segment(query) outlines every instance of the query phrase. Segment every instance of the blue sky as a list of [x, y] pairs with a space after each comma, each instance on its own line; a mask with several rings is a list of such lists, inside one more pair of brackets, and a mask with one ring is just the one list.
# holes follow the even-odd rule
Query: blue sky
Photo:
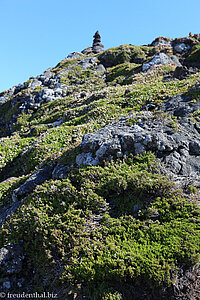
[[18, 83], [28, 80], [30, 76], [36, 76], [41, 73], [46, 69], [54, 66], [71, 52], [76, 51], [80, 51], [92, 44], [93, 36], [98, 29], [102, 37], [102, 43], [108, 48], [121, 45], [126, 43], [138, 45], [151, 43], [154, 38], [158, 36], [167, 36], [171, 38], [184, 36], [188, 36], [189, 32], [196, 33], [200, 33], [199, 18], [200, 4], [200, 0], [170, 0], [163, 2], [160, 0], [103, 0], [99, 1], [85, 0], [0, 0], [0, 36], [1, 40], [0, 53], [0, 92]]

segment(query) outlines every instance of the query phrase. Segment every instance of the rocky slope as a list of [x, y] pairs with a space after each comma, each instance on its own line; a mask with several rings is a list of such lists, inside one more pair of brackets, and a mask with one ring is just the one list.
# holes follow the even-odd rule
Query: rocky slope
[[158, 37], [149, 45], [140, 46], [126, 45], [104, 50], [98, 31], [94, 37], [93, 46], [69, 55], [55, 67], [0, 94], [0, 224], [0, 292], [7, 300], [9, 293], [51, 293], [50, 300], [56, 295], [57, 299], [200, 299], [199, 278], [200, 216], [199, 212], [200, 160], [200, 35], [196, 34], [174, 40], [164, 37]]

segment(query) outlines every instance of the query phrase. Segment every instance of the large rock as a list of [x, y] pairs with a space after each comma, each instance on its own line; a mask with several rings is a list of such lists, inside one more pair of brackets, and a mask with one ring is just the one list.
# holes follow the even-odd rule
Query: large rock
[[28, 86], [28, 83], [26, 82], [22, 83], [21, 83], [10, 88], [9, 90], [2, 93], [1, 92], [0, 101], [0, 106], [2, 105], [10, 99], [8, 98], [10, 98], [20, 92]]
[[28, 86], [29, 88], [34, 90], [36, 88], [41, 86], [42, 84], [42, 82], [41, 81], [37, 79], [33, 79], [33, 81], [32, 79]]
[[[191, 101], [191, 100], [190, 96], [182, 96], [178, 95], [170, 98], [163, 103], [160, 107], [160, 109], [168, 113], [168, 115], [173, 116], [171, 115], [178, 117], [181, 124], [189, 130], [193, 130], [196, 123], [191, 123], [189, 119], [186, 119], [186, 117], [190, 117], [191, 114], [200, 109], [200, 101], [195, 101], [197, 102]], [[196, 134], [196, 131], [194, 130], [194, 134]], [[196, 88], [199, 89], [198, 85]]]
[[20, 197], [22, 197], [32, 192], [36, 185], [42, 184], [45, 181], [51, 178], [52, 177], [52, 173], [53, 167], [48, 165], [47, 165], [42, 168], [36, 171], [26, 180], [24, 184], [23, 184], [13, 192], [13, 196], [12, 197], [14, 202], [19, 200], [17, 199]]
[[81, 51], [81, 53], [86, 55], [91, 54], [93, 53], [92, 48], [93, 47], [88, 47], [84, 49]]
[[174, 51], [179, 53], [188, 52], [191, 48], [191, 46], [187, 44], [183, 43], [178, 43], [180, 44], [176, 44], [174, 47]]
[[48, 81], [48, 80], [54, 76], [54, 75], [50, 70], [46, 70], [46, 71], [42, 73], [42, 74], [37, 76], [36, 79], [37, 79], [41, 81], [42, 81], [43, 84]]
[[194, 38], [198, 40], [199, 42], [200, 40], [200, 34], [192, 34], [190, 31], [189, 36]]
[[67, 57], [67, 59], [71, 59], [70, 60], [74, 59], [78, 59], [82, 57], [83, 55], [81, 53], [77, 52], [74, 52], [70, 53]]
[[125, 45], [121, 45], [120, 47], [113, 49], [112, 48], [104, 52], [97, 57], [104, 66], [106, 68], [112, 67], [122, 63], [129, 62], [138, 64], [142, 64], [145, 60], [146, 59], [146, 55], [144, 51], [138, 47], [131, 45], [128, 47]]
[[181, 67], [182, 66], [177, 56], [175, 55], [173, 55], [169, 58], [171, 58], [173, 63], [178, 67]]
[[190, 268], [184, 272], [183, 270], [179, 270], [179, 273], [172, 286], [172, 292], [171, 299], [174, 300], [182, 299], [187, 300], [195, 299], [200, 299], [200, 288], [199, 290], [200, 282], [200, 264], [196, 264], [194, 267]]
[[174, 72], [173, 76], [178, 79], [181, 80], [182, 80], [192, 75], [193, 74], [195, 74], [198, 70], [198, 69], [190, 67], [189, 69], [187, 66], [177, 66]]
[[39, 96], [41, 97], [43, 101], [41, 102], [48, 102], [54, 100], [55, 100], [54, 91], [53, 89], [47, 88], [45, 89], [44, 89], [39, 92]]
[[[182, 176], [200, 176], [200, 135], [195, 123], [191, 123], [190, 115], [200, 108], [199, 102], [191, 102], [189, 97], [182, 96], [176, 96], [168, 100], [159, 108], [168, 113], [169, 117], [165, 117], [162, 112], [156, 117], [150, 112], [142, 112], [139, 116], [135, 115], [131, 117], [124, 117], [119, 122], [107, 126], [94, 133], [84, 135], [81, 145], [82, 152], [76, 158], [76, 164], [94, 165], [103, 164], [104, 161], [113, 159], [120, 158], [131, 153], [135, 155], [141, 154], [147, 151], [153, 151], [169, 171], [174, 174]], [[173, 115], [179, 118], [176, 122], [169, 118]], [[135, 124], [130, 126], [133, 117]]]
[[0, 273], [4, 276], [21, 272], [22, 268], [22, 264], [24, 257], [23, 247], [19, 245], [13, 245], [13, 244], [4, 247], [0, 249]]
[[155, 46], [153, 47], [160, 45], [170, 45], [173, 43], [170, 41], [173, 41], [169, 38], [160, 36], [156, 38], [151, 44], [151, 46]]
[[24, 281], [23, 274], [24, 250], [22, 245], [16, 244], [10, 244], [6, 246], [5, 246], [0, 249], [0, 276], [1, 274], [0, 283], [0, 297], [2, 294], [2, 298], [5, 298], [6, 293], [9, 291], [16, 291], [23, 281]]
[[96, 66], [97, 64], [97, 58], [95, 57], [89, 57], [85, 58], [79, 62], [78, 61], [78, 65], [80, 65], [83, 69], [83, 70], [93, 67], [91, 66]]
[[1, 96], [0, 97], [0, 106], [7, 102], [7, 101], [9, 98], [10, 97], [6, 94]]
[[51, 179], [52, 177], [52, 173], [54, 166], [46, 165], [44, 167], [39, 169], [32, 174], [21, 186], [13, 191], [12, 198], [12, 203], [10, 203], [6, 206], [3, 206], [0, 210], [0, 225], [13, 213], [18, 209], [23, 202], [23, 198], [27, 195], [31, 193], [36, 186], [42, 184], [47, 180]]
[[168, 56], [164, 53], [157, 53], [159, 54], [155, 54], [153, 58], [150, 62], [143, 64], [142, 70], [145, 71], [147, 71], [151, 68], [158, 65], [162, 65], [174, 63], [176, 62], [174, 61]]
[[54, 169], [52, 173], [52, 178], [55, 179], [61, 179], [66, 178], [67, 174], [67, 173], [69, 170], [69, 166], [65, 165], [60, 165], [58, 164]]

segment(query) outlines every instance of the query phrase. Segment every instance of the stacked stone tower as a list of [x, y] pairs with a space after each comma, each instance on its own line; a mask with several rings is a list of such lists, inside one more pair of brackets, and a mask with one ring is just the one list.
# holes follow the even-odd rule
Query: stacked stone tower
[[94, 36], [93, 36], [94, 38], [92, 47], [92, 51], [95, 53], [98, 53], [104, 51], [104, 45], [101, 44], [101, 39], [100, 35], [98, 31], [97, 30]]

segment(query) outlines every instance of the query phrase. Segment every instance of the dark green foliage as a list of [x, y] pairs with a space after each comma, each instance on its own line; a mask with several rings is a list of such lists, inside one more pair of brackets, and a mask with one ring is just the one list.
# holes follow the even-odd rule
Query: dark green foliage
[[[155, 47], [124, 45], [117, 48], [112, 48], [94, 56], [102, 63], [108, 67], [104, 78], [102, 72], [95, 74], [95, 66], [83, 71], [77, 64], [82, 58], [75, 60], [65, 59], [50, 71], [56, 74], [66, 71], [60, 82], [67, 86], [66, 97], [42, 104], [36, 112], [30, 111], [25, 114], [19, 114], [19, 102], [12, 106], [10, 99], [0, 108], [1, 120], [4, 124], [12, 124], [12, 135], [0, 139], [0, 176], [2, 181], [0, 185], [0, 211], [6, 205], [12, 205], [12, 192], [18, 187], [36, 170], [48, 162], [55, 166], [61, 164], [67, 166], [66, 178], [61, 180], [50, 180], [36, 187], [31, 194], [27, 195], [18, 211], [10, 216], [0, 232], [0, 247], [9, 243], [15, 243], [23, 240], [27, 258], [42, 277], [36, 280], [37, 287], [44, 290], [42, 279], [47, 270], [57, 269], [54, 284], [64, 287], [70, 298], [76, 295], [84, 296], [88, 299], [132, 299], [131, 291], [139, 286], [146, 286], [152, 291], [163, 286], [169, 286], [180, 268], [185, 269], [199, 261], [200, 231], [200, 222], [199, 209], [195, 200], [198, 196], [198, 189], [190, 185], [186, 191], [188, 196], [176, 189], [174, 184], [158, 172], [154, 155], [150, 153], [135, 157], [127, 157], [123, 160], [112, 161], [102, 166], [79, 167], [75, 164], [76, 156], [81, 152], [80, 143], [84, 134], [95, 131], [111, 122], [116, 122], [123, 116], [127, 116], [131, 113], [132, 117], [127, 119], [127, 126], [133, 126], [141, 116], [140, 111], [146, 104], [154, 104], [157, 117], [170, 120], [172, 128], [178, 131], [177, 120], [156, 110], [169, 97], [179, 94], [188, 94], [194, 102], [199, 100], [199, 73], [183, 80], [163, 81], [163, 75], [175, 70], [173, 66], [161, 66], [148, 73], [140, 73], [142, 63], [151, 59], [156, 51]], [[196, 61], [200, 47], [196, 44], [187, 60]], [[199, 122], [199, 110], [191, 115], [191, 121]], [[13, 113], [17, 115], [17, 120], [12, 122]], [[56, 128], [54, 121], [62, 121]], [[5, 133], [3, 127], [0, 132]]]
[[[200, 245], [199, 230], [200, 215], [196, 203], [184, 197], [181, 191], [174, 190], [172, 183], [168, 182], [166, 178], [156, 173], [156, 166], [153, 155], [148, 154], [134, 158], [129, 158], [122, 162], [111, 162], [104, 167], [89, 167], [77, 171], [72, 169], [69, 179], [59, 180], [51, 180], [36, 188], [16, 214], [12, 216], [1, 232], [2, 244], [23, 239], [29, 257], [42, 268], [46, 263], [51, 264], [56, 255], [61, 260], [64, 270], [59, 280], [68, 284], [75, 284], [80, 283], [88, 285], [90, 293], [104, 282], [114, 287], [124, 282], [129, 285], [144, 283], [152, 288], [158, 285], [168, 285], [172, 279], [171, 273], [175, 272], [180, 264], [187, 266], [198, 261], [198, 250]], [[137, 202], [139, 211], [134, 212], [133, 207]], [[152, 217], [156, 213], [157, 218]]]
[[107, 76], [107, 80], [108, 82], [124, 84], [128, 84], [130, 80], [130, 84], [131, 82], [131, 76], [135, 73], [139, 72], [140, 68], [137, 64], [131, 63], [126, 63], [118, 65], [115, 67], [113, 67], [108, 70]]
[[19, 187], [25, 181], [26, 177], [20, 178], [21, 177], [17, 178], [13, 177], [0, 183], [0, 209], [12, 203], [12, 196], [13, 190]]
[[150, 170], [154, 168], [154, 164], [151, 156], [146, 156], [141, 159], [136, 160], [136, 165], [130, 157], [126, 163], [112, 163], [103, 168], [99, 167], [91, 167], [88, 169], [82, 171], [77, 175], [72, 177], [74, 183], [83, 185], [90, 192], [95, 193], [104, 198], [110, 203], [111, 213], [112, 216], [117, 216], [127, 214], [133, 214], [134, 206], [145, 207], [153, 196], [165, 193], [169, 188], [169, 184], [162, 175], [149, 173]]
[[116, 48], [112, 48], [107, 50], [98, 56], [98, 58], [102, 64], [103, 63], [106, 67], [111, 67], [120, 64], [128, 62], [138, 63], [142, 63], [148, 56], [152, 56], [155, 52], [154, 53], [155, 49], [152, 47], [141, 46], [127, 45], [121, 45], [120, 47]]
[[199, 44], [194, 45], [192, 49], [191, 54], [187, 57], [186, 61], [190, 63], [196, 63], [194, 64], [200, 66], [200, 43], [197, 43]]
[[61, 71], [66, 68], [72, 65], [78, 61], [79, 60], [73, 59], [68, 60], [70, 59], [65, 59], [63, 60], [57, 64], [55, 68], [52, 70], [56, 73], [60, 73], [58, 72]]

